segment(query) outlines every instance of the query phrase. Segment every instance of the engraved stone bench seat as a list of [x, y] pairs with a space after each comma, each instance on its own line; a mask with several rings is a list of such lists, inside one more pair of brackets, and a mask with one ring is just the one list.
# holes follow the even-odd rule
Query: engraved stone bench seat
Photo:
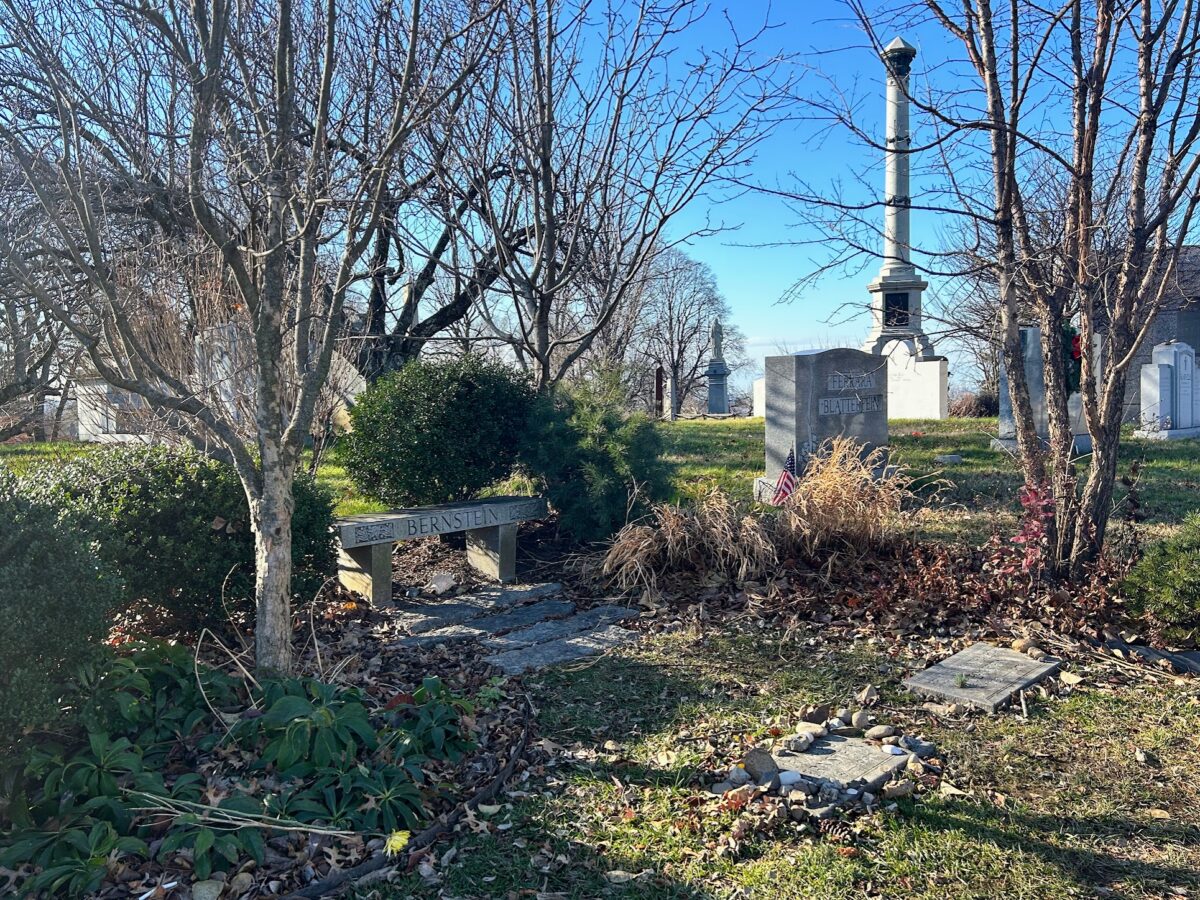
[[373, 603], [389, 603], [392, 598], [391, 546], [397, 542], [466, 531], [468, 560], [474, 569], [505, 584], [515, 579], [517, 526], [519, 522], [543, 518], [548, 514], [545, 498], [508, 496], [345, 517], [336, 521], [339, 540], [339, 580], [348, 589], [365, 596]]

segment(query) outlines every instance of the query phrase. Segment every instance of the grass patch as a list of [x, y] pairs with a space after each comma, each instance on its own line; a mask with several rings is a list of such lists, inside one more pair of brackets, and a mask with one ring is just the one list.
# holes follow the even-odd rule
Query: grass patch
[[[938, 724], [898, 687], [904, 671], [888, 657], [858, 645], [833, 654], [816, 651], [803, 634], [790, 637], [755, 629], [733, 634], [683, 633], [659, 637], [585, 667], [527, 678], [543, 737], [574, 752], [574, 758], [548, 770], [548, 787], [536, 778], [492, 820], [508, 827], [489, 835], [462, 835], [436, 889], [414, 875], [385, 889], [389, 897], [605, 896], [662, 898], [775, 897], [1035, 898], [1090, 897], [1102, 892], [1133, 899], [1200, 890], [1200, 706], [1194, 694], [1171, 685], [1085, 686], [1065, 700], [1033, 700], [1028, 721], [1011, 714], [975, 719], [969, 732], [959, 723]], [[714, 755], [718, 764], [804, 703], [844, 698], [871, 682], [882, 690], [882, 716], [906, 716], [943, 749], [950, 781], [971, 796], [924, 798], [859, 821], [853, 852], [788, 827], [750, 838], [736, 857], [715, 852], [715, 840], [733, 824], [731, 814], [696, 814], [701, 764]], [[1138, 765], [1133, 748], [1154, 749], [1162, 768]], [[614, 871], [641, 875], [635, 882], [612, 883]]]

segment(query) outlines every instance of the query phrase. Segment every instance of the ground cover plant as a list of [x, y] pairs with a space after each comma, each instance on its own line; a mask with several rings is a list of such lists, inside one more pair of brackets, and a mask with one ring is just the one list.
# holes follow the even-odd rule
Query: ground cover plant
[[[196, 664], [191, 648], [157, 643], [82, 668], [76, 688], [76, 728], [59, 728], [22, 754], [6, 758], [2, 774], [7, 801], [0, 813], [0, 866], [14, 895], [76, 897], [117, 881], [136, 893], [171, 880], [206, 881], [214, 873], [241, 874], [247, 864], [269, 868], [268, 856], [288, 847], [289, 836], [304, 835], [337, 858], [354, 859], [373, 836], [400, 848], [441, 792], [428, 776], [472, 749], [459, 720], [472, 709], [431, 677], [410, 694], [383, 703], [358, 689], [298, 676], [258, 684], [249, 678]], [[284, 881], [297, 876], [284, 870], [273, 876]], [[242, 878], [248, 891], [254, 878]]]

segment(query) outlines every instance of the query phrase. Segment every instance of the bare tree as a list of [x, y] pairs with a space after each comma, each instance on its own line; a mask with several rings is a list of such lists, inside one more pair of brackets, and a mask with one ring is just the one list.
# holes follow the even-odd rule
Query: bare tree
[[[1200, 201], [1200, 120], [1196, 72], [1200, 47], [1200, 20], [1194, 0], [1067, 0], [1049, 6], [1018, 0], [997, 7], [989, 0], [954, 5], [926, 0], [884, 12], [868, 10], [859, 0], [848, 1], [876, 54], [895, 30], [934, 25], [962, 54], [925, 63], [937, 72], [909, 92], [929, 131], [907, 151], [935, 161], [938, 185], [911, 207], [960, 217], [976, 236], [973, 257], [997, 284], [1000, 345], [1014, 409], [1021, 465], [1027, 482], [1050, 491], [1054, 501], [1051, 568], [1077, 578], [1101, 549], [1112, 504], [1123, 402], [1129, 371], [1159, 309]], [[1082, 366], [1083, 410], [1093, 447], [1082, 478], [1077, 474], [1067, 403], [1070, 382], [1061, 334], [1076, 319], [1085, 350]], [[1040, 326], [1049, 418], [1048, 445], [1037, 433], [1021, 358], [1019, 327], [1028, 315]], [[842, 195], [818, 197], [805, 190], [797, 198], [831, 210], [842, 225], [844, 260], [871, 245], [860, 228], [880, 201], [857, 203]], [[813, 105], [882, 153], [884, 148], [857, 120], [856, 99], [832, 91]], [[962, 257], [962, 242], [944, 251], [923, 247], [933, 274], [964, 274], [945, 259]]]
[[646, 266], [657, 252], [713, 227], [667, 232], [690, 204], [732, 186], [733, 176], [753, 160], [756, 148], [786, 110], [790, 85], [781, 55], [759, 55], [767, 28], [745, 38], [733, 33], [726, 48], [699, 52], [684, 65], [674, 62], [706, 9], [692, 0], [641, 0], [632, 4], [593, 0], [520, 0], [507, 7], [509, 44], [494, 116], [508, 150], [479, 200], [494, 258], [502, 264], [502, 273], [487, 309], [494, 333], [504, 336], [544, 389], [567, 375], [638, 285]]
[[[383, 210], [386, 180], [429, 114], [469, 78], [488, 45], [495, 10], [489, 2], [395, 3], [282, 0], [243, 3], [96, 3], [89, 0], [0, 0], [5, 16], [0, 75], [0, 140], [18, 161], [48, 223], [8, 239], [0, 251], [40, 305], [66, 327], [107, 383], [134, 394], [197, 442], [215, 448], [235, 466], [247, 494], [256, 547], [256, 662], [265, 670], [288, 671], [292, 663], [290, 606], [292, 482], [342, 324], [342, 310]], [[206, 337], [221, 333], [223, 383], [253, 398], [252, 441], [245, 443], [237, 405], [226, 403], [221, 384], [199, 384]]]

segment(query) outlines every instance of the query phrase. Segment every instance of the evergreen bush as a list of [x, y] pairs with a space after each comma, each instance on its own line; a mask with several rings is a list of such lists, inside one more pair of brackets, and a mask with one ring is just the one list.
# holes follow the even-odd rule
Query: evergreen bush
[[[102, 449], [29, 474], [22, 482], [24, 492], [66, 511], [79, 530], [96, 540], [100, 557], [125, 579], [124, 606], [144, 617], [143, 624], [151, 630], [192, 630], [223, 625], [232, 617], [249, 620], [254, 610], [254, 539], [250, 524], [248, 503], [240, 481], [232, 467], [189, 449], [142, 445]], [[292, 523], [293, 595], [310, 597], [336, 569], [332, 499], [308, 475], [300, 474], [293, 483], [294, 509]]]
[[545, 493], [558, 515], [559, 527], [577, 541], [599, 541], [608, 538], [626, 523], [631, 515], [641, 515], [651, 502], [666, 495], [667, 471], [662, 459], [663, 449], [661, 437], [654, 423], [646, 415], [625, 413], [623, 400], [602, 380], [561, 387], [538, 400], [521, 456], [522, 465]]
[[1150, 547], [1123, 582], [1123, 589], [1132, 602], [1133, 611], [1148, 618], [1163, 631], [1164, 637], [1173, 642], [1195, 643], [1200, 631], [1200, 513], [1192, 513], [1184, 519], [1180, 529], [1175, 535]]
[[16, 477], [0, 468], [0, 602], [0, 749], [13, 745], [24, 729], [54, 724], [59, 717], [66, 686], [78, 668], [101, 652], [112, 612], [120, 597], [120, 582], [92, 551], [86, 536], [63, 521], [55, 507], [34, 501], [19, 492]]
[[518, 456], [534, 400], [534, 391], [527, 378], [510, 368], [472, 355], [450, 362], [416, 360], [371, 387], [359, 397], [352, 412], [352, 431], [344, 438], [341, 450], [346, 469], [360, 493], [399, 508], [466, 500], [511, 473]]

